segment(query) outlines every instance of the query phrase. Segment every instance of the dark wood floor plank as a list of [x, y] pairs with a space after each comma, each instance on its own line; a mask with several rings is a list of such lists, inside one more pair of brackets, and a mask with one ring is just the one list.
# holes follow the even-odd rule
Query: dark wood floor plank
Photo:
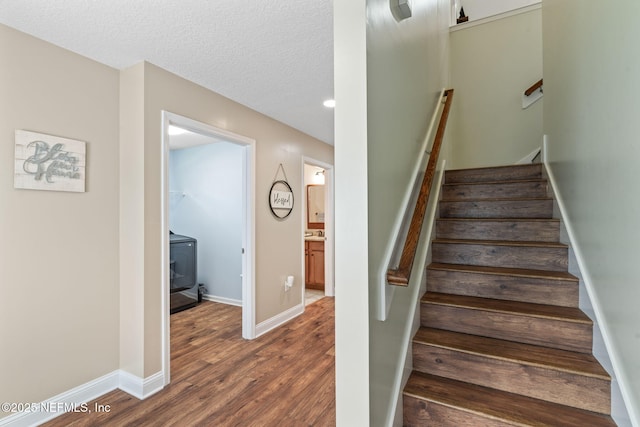
[[304, 314], [284, 325], [254, 340], [244, 340], [241, 336], [241, 308], [209, 302], [171, 316], [171, 384], [153, 396], [141, 401], [119, 390], [113, 391], [88, 404], [91, 409], [95, 404], [109, 405], [109, 412], [71, 413], [62, 415], [43, 425], [51, 427], [110, 425], [123, 426], [335, 426], [335, 381], [334, 302], [332, 298], [324, 298], [307, 307]]

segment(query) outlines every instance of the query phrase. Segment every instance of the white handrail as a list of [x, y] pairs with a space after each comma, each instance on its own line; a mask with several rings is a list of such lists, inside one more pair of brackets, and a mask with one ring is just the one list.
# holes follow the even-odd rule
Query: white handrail
[[443, 88], [438, 99], [438, 103], [432, 115], [431, 120], [420, 150], [420, 154], [414, 166], [409, 185], [406, 190], [401, 203], [392, 229], [392, 233], [389, 239], [384, 254], [383, 261], [380, 266], [378, 275], [380, 296], [377, 311], [377, 318], [382, 321], [386, 320], [388, 312], [396, 287], [387, 285], [387, 270], [392, 267], [392, 262], [397, 262], [404, 242], [397, 241], [401, 231], [406, 221], [410, 221], [410, 215], [407, 215], [409, 205], [414, 197], [415, 189], [419, 189], [419, 185], [416, 184], [418, 175], [422, 167], [425, 163], [425, 158], [429, 154], [428, 149], [429, 144], [432, 140], [437, 118], [439, 113], [446, 89]]

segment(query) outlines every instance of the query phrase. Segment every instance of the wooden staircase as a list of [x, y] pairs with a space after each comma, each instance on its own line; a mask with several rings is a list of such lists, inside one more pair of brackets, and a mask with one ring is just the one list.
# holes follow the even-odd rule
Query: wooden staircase
[[506, 426], [616, 426], [610, 416], [610, 377], [592, 355], [592, 322], [578, 307], [578, 279], [568, 273], [568, 247], [559, 242], [560, 222], [552, 218], [553, 203], [542, 175], [542, 164], [447, 171], [439, 205], [440, 216], [436, 224], [436, 238], [432, 243], [432, 261], [427, 270], [427, 291], [421, 301], [421, 326], [413, 341], [413, 371], [403, 392], [405, 426], [501, 427]]

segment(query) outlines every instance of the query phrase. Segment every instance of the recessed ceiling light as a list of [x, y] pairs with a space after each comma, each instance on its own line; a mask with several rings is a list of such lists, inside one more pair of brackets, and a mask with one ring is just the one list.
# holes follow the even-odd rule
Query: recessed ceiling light
[[328, 108], [334, 108], [335, 106], [335, 100], [333, 99], [328, 99], [330, 100], [325, 100], [323, 103], [324, 106]]

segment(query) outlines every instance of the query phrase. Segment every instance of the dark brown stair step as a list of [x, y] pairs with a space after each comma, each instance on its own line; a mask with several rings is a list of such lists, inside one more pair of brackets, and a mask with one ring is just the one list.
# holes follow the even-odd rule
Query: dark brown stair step
[[436, 237], [443, 239], [493, 240], [528, 241], [542, 241], [555, 242], [559, 241], [560, 231], [560, 221], [556, 219], [504, 219], [452, 218], [441, 218], [436, 221]]
[[484, 266], [562, 271], [568, 271], [568, 247], [564, 244], [552, 242], [527, 242], [442, 239], [437, 238], [432, 243], [432, 261], [438, 263], [458, 264]]
[[442, 187], [442, 200], [461, 200], [477, 199], [524, 198], [531, 198], [546, 197], [548, 194], [548, 185], [546, 180], [523, 180], [519, 181], [504, 181], [492, 182], [444, 184]]
[[549, 304], [570, 307], [577, 307], [579, 294], [578, 279], [574, 276], [566, 272], [557, 272], [551, 271], [463, 265], [432, 263], [427, 268], [427, 291], [434, 292], [517, 301], [541, 304]]
[[429, 328], [420, 328], [413, 340], [413, 358], [414, 370], [484, 386], [601, 413], [609, 413], [611, 404], [610, 400], [611, 378], [592, 355], [549, 348]]
[[421, 326], [501, 339], [590, 354], [592, 346], [592, 321], [578, 308], [538, 304], [428, 292], [421, 299]]
[[471, 169], [451, 170], [446, 170], [444, 182], [447, 184], [452, 183], [487, 182], [492, 182], [506, 180], [517, 180], [542, 179], [542, 164], [531, 164], [529, 165], [518, 165], [478, 168]]
[[617, 424], [608, 416], [514, 394], [423, 373], [413, 372], [403, 392], [404, 406], [404, 426], [413, 427], [429, 425], [443, 427], [473, 426], [492, 427], [518, 426], [553, 427], [613, 427]]
[[518, 198], [516, 199], [486, 199], [462, 201], [451, 201], [441, 200], [439, 203], [439, 213], [441, 218], [548, 218], [552, 218], [553, 214], [553, 200], [549, 198], [528, 198], [524, 199]]

